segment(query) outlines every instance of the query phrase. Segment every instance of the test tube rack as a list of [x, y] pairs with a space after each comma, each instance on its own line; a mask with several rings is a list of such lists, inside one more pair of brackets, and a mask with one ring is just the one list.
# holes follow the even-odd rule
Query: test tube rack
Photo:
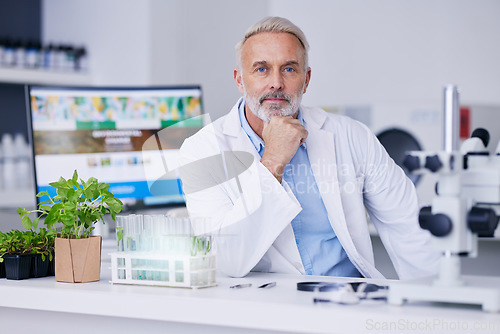
[[125, 284], [159, 286], [174, 287], [197, 288], [211, 287], [216, 285], [216, 267], [215, 255], [212, 251], [208, 254], [191, 256], [178, 256], [161, 253], [147, 252], [125, 251], [127, 252], [116, 252], [110, 253], [111, 258], [112, 284]]

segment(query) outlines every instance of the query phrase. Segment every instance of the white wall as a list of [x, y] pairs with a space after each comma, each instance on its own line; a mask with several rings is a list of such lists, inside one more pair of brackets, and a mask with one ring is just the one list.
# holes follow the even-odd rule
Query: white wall
[[234, 56], [234, 46], [248, 26], [267, 14], [269, 5], [266, 0], [248, 1], [215, 0], [209, 1], [197, 0], [44, 0], [43, 7], [42, 33], [44, 42], [62, 42], [67, 41], [86, 45], [90, 51], [90, 67], [95, 85], [162, 85], [201, 84], [204, 90], [204, 100], [205, 110], [215, 119], [228, 112], [239, 96], [233, 80]]
[[410, 103], [440, 103], [442, 86], [449, 83], [456, 83], [461, 89], [461, 100], [465, 103], [500, 105], [500, 46], [498, 42], [500, 29], [500, 2], [495, 0], [414, 0], [410, 1], [390, 0], [367, 1], [359, 0], [269, 0], [248, 1], [234, 0], [43, 0], [43, 40], [59, 42], [68, 41], [86, 44], [90, 50], [91, 69], [97, 85], [149, 85], [201, 83], [204, 89], [206, 110], [215, 118], [225, 114], [239, 95], [232, 78], [234, 62], [234, 45], [248, 27], [263, 16], [276, 15], [288, 17], [305, 31], [311, 45], [312, 82], [304, 100], [305, 104], [326, 106], [365, 105], [381, 103], [405, 104]]
[[426, 0], [410, 1], [388, 0], [369, 1], [357, 0], [307, 1], [307, 5], [302, 0], [272, 0], [271, 13], [289, 18], [304, 30], [311, 45], [310, 53], [312, 72], [310, 89], [304, 98], [304, 103], [328, 106], [333, 105], [364, 104], [380, 102], [405, 102], [441, 100], [441, 89], [445, 84], [454, 83], [460, 87], [462, 100], [467, 103], [500, 104], [500, 43], [498, 43], [500, 30], [500, 2], [495, 0]]
[[[204, 91], [204, 102], [205, 108], [211, 115], [213, 120], [228, 112], [240, 95], [233, 80], [233, 71], [235, 63], [234, 46], [243, 35], [247, 27], [266, 15], [269, 6], [267, 1], [263, 0], [244, 1], [220, 0], [180, 0], [168, 2], [175, 3], [176, 11], [175, 21], [177, 28], [175, 32], [177, 39], [176, 49], [169, 51], [177, 54], [175, 61], [170, 63], [154, 60], [155, 68], [160, 64], [164, 72], [175, 70], [178, 84], [192, 84], [201, 83]], [[170, 30], [162, 23], [162, 20], [152, 19], [157, 25], [153, 30], [153, 35], [156, 35], [153, 57], [160, 55], [156, 46], [166, 39], [161, 36]], [[153, 15], [167, 11], [169, 7], [161, 0], [153, 0]], [[156, 84], [163, 84], [163, 72], [159, 70], [154, 74], [152, 82]]]
[[[490, 106], [487, 117], [491, 121], [482, 123], [492, 134], [500, 133], [500, 60], [500, 1], [492, 0], [406, 0], [379, 0], [375, 1], [353, 0], [308, 1], [306, 6], [302, 0], [273, 0], [269, 14], [287, 17], [303, 29], [310, 43], [310, 64], [312, 68], [312, 76], [309, 88], [303, 99], [304, 104], [341, 109], [354, 106], [367, 106], [366, 111], [371, 112], [369, 125], [376, 134], [382, 130], [395, 127], [401, 128], [413, 134], [425, 150], [438, 150], [442, 148], [442, 88], [451, 83], [459, 86], [461, 105]], [[425, 175], [417, 186], [420, 204], [429, 204], [434, 196], [435, 175]], [[472, 123], [478, 123], [475, 119], [483, 119], [486, 113], [479, 114], [479, 108], [472, 108]], [[489, 145], [495, 147], [496, 141]]]

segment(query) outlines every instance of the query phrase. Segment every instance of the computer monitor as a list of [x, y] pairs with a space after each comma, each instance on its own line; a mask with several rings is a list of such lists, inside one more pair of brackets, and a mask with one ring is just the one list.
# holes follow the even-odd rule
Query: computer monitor
[[[71, 177], [76, 168], [80, 177], [85, 180], [92, 176], [111, 185], [109, 190], [124, 202], [126, 209], [135, 210], [154, 207], [185, 204], [179, 174], [171, 170], [161, 178], [161, 194], [152, 194], [150, 190], [153, 181], [147, 171], [162, 169], [167, 155], [172, 161], [176, 159], [183, 140], [198, 131], [203, 125], [202, 91], [201, 86], [129, 88], [27, 86], [26, 90], [28, 110], [29, 135], [33, 153], [35, 189], [37, 193], [44, 190], [55, 196], [55, 189], [48, 184], [57, 181], [61, 176], [67, 179]], [[154, 148], [143, 144], [150, 139], [158, 139], [161, 133], [161, 145]], [[37, 203], [48, 198], [37, 198]]]

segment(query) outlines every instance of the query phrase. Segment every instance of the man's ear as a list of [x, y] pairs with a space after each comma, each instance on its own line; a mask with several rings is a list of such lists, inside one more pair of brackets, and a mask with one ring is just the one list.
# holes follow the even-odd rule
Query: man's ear
[[311, 69], [309, 66], [306, 72], [306, 77], [305, 82], [304, 89], [303, 93], [306, 93], [307, 88], [309, 84], [311, 76]]
[[233, 76], [238, 89], [241, 94], [245, 93], [244, 92], [242, 78], [241, 74], [241, 70], [237, 67], [235, 67], [233, 71]]

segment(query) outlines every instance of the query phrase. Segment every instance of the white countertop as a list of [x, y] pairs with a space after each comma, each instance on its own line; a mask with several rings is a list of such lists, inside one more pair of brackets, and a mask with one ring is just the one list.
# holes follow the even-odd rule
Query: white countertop
[[[398, 330], [414, 333], [423, 332], [447, 332], [450, 324], [465, 326], [470, 329], [476, 326], [482, 326], [482, 333], [498, 333], [500, 329], [500, 315], [483, 312], [479, 307], [415, 302], [400, 307], [389, 305], [382, 301], [364, 301], [357, 305], [313, 304], [313, 292], [296, 291], [296, 283], [303, 281], [346, 281], [342, 278], [252, 273], [243, 279], [218, 276], [216, 287], [197, 289], [120, 285], [109, 284], [110, 272], [107, 268], [107, 260], [104, 255], [100, 282], [77, 284], [56, 282], [54, 277], [30, 279], [19, 281], [0, 279], [0, 322], [4, 310], [16, 308], [42, 311], [65, 312], [82, 315], [95, 315], [108, 317], [204, 325], [252, 330], [282, 331], [288, 333], [346, 333], [379, 332], [386, 326], [397, 326]], [[231, 284], [251, 282], [253, 287], [238, 289], [230, 289]], [[273, 289], [257, 289], [258, 285], [273, 281], [278, 283]]]

